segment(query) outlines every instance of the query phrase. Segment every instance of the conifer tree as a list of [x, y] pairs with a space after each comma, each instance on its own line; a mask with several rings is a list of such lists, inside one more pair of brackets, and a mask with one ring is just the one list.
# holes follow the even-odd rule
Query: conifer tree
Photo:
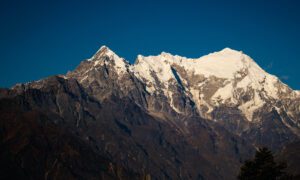
[[286, 163], [277, 163], [274, 161], [274, 157], [271, 151], [268, 149], [264, 147], [265, 148], [259, 148], [256, 152], [254, 159], [245, 161], [240, 170], [238, 177], [239, 180], [287, 180], [292, 179], [292, 176], [288, 175], [285, 171], [286, 167]]

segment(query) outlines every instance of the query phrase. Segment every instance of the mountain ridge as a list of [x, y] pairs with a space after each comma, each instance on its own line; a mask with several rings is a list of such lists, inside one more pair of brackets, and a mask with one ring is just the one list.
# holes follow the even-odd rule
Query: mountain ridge
[[[65, 144], [71, 153], [75, 151], [80, 155], [79, 162], [86, 156], [78, 147], [72, 147], [77, 141], [74, 136], [81, 140], [88, 152], [94, 152], [106, 161], [103, 168], [98, 172], [93, 165], [85, 167], [93, 170], [90, 175], [87, 171], [86, 177], [93, 177], [97, 178], [99, 173], [111, 178], [115, 177], [120, 178], [124, 174], [140, 177], [150, 176], [154, 179], [232, 179], [236, 177], [238, 169], [241, 163], [252, 155], [257, 147], [266, 146], [278, 153], [287, 145], [300, 140], [300, 99], [298, 93], [284, 84], [277, 78], [265, 72], [248, 56], [240, 52], [228, 49], [195, 59], [190, 59], [162, 52], [159, 56], [138, 56], [136, 63], [131, 64], [104, 45], [91, 58], [83, 61], [73, 70], [64, 75], [59, 75], [24, 84], [19, 84], [10, 89], [0, 89], [0, 114], [1, 118], [0, 131], [1, 145], [12, 153], [16, 153], [21, 160], [30, 163], [32, 158], [29, 154], [14, 151], [15, 142], [26, 141], [17, 135], [11, 136], [5, 129], [10, 126], [10, 122], [15, 124], [27, 122], [23, 117], [36, 112], [40, 113], [44, 116], [34, 116], [33, 123], [28, 125], [34, 132], [40, 132], [40, 128], [46, 128], [48, 123], [52, 123], [67, 132], [66, 136], [72, 137], [69, 144]], [[219, 62], [226, 59], [235, 67], [224, 71], [225, 66], [210, 66], [212, 62]], [[75, 162], [67, 160], [64, 167], [84, 168]], [[110, 164], [120, 170], [116, 171], [106, 171]], [[71, 173], [56, 166], [57, 173]], [[18, 119], [10, 120], [14, 117], [12, 111], [21, 115]], [[50, 170], [45, 166], [43, 172], [33, 169], [41, 174]], [[25, 143], [29, 147], [35, 148], [35, 144]], [[58, 153], [64, 154], [66, 149], [62, 148]], [[50, 152], [45, 151], [51, 157], [57, 157]], [[50, 158], [49, 162], [54, 163], [56, 158]], [[85, 174], [83, 170], [79, 175], [84, 178]], [[46, 133], [45, 137], [54, 135]], [[197, 64], [199, 59], [204, 61]], [[65, 157], [60, 154], [57, 158]]]
[[[95, 64], [100, 62], [108, 64], [107, 60], [103, 62], [98, 59], [102, 56], [106, 56], [115, 63], [117, 72], [122, 74], [130, 71], [140, 80], [146, 84], [146, 89], [148, 93], [154, 93], [158, 89], [163, 90], [164, 95], [168, 96], [168, 87], [165, 89], [156, 84], [157, 83], [163, 84], [163, 86], [168, 86], [168, 81], [173, 80], [180, 81], [180, 87], [191, 82], [192, 76], [205, 76], [197, 79], [214, 77], [226, 84], [234, 79], [240, 78], [240, 81], [232, 82], [236, 84], [236, 88], [232, 87], [234, 85], [229, 83], [227, 86], [219, 85], [220, 87], [211, 98], [215, 101], [223, 100], [224, 101], [228, 100], [237, 105], [237, 99], [231, 96], [236, 89], [241, 87], [245, 92], [249, 85], [255, 90], [266, 90], [267, 96], [274, 99], [278, 99], [278, 91], [289, 91], [288, 96], [300, 97], [299, 91], [293, 90], [283, 83], [275, 76], [269, 74], [258, 66], [253, 59], [239, 51], [233, 50], [229, 48], [225, 48], [221, 51], [212, 53], [195, 59], [187, 58], [163, 52], [159, 55], [155, 56], [146, 56], [138, 55], [135, 63], [131, 64], [123, 58], [121, 58], [106, 46], [102, 46], [92, 58], [88, 59], [89, 62], [94, 60]], [[255, 101], [240, 107], [241, 110], [246, 114], [248, 120], [252, 120], [252, 116], [253, 112], [248, 113], [246, 109], [253, 107], [257, 109], [262, 106], [263, 102], [255, 92], [253, 98]], [[191, 97], [198, 106], [201, 102], [196, 103], [202, 94], [198, 94], [199, 90], [196, 89], [199, 87], [194, 87], [189, 90], [193, 97]], [[218, 102], [202, 102], [209, 105], [207, 108], [211, 109], [211, 104], [218, 105]], [[182, 78], [185, 74], [190, 73], [190, 77]], [[275, 83], [279, 84], [281, 88], [275, 87]], [[245, 76], [248, 70], [250, 72]], [[198, 91], [195, 93], [192, 91]]]

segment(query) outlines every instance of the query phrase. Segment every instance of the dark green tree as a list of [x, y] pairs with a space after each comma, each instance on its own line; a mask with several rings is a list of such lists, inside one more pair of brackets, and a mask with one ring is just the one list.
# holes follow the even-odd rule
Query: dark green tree
[[274, 157], [271, 151], [264, 147], [265, 148], [259, 148], [256, 152], [254, 159], [245, 161], [240, 170], [238, 177], [239, 180], [285, 180], [292, 179], [292, 176], [288, 175], [285, 171], [286, 167], [287, 167], [285, 163], [277, 163], [274, 161]]

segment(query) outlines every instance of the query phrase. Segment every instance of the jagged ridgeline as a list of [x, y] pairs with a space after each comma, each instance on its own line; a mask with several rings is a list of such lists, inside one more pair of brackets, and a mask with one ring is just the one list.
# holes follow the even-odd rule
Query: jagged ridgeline
[[[145, 57], [139, 54], [134, 64], [130, 64], [107, 47], [102, 46], [91, 59], [83, 60], [76, 69], [65, 75], [59, 75], [33, 82], [16, 85], [10, 89], [0, 89], [0, 127], [2, 170], [3, 177], [35, 178], [106, 179], [235, 179], [244, 160], [251, 158], [257, 147], [266, 146], [278, 154], [284, 152], [282, 157], [290, 158], [287, 151], [299, 140], [300, 102], [300, 92], [293, 90], [283, 83], [275, 76], [269, 74], [261, 68], [248, 56], [241, 52], [226, 48], [220, 51], [195, 59], [188, 58], [163, 52], [159, 55]], [[298, 173], [294, 167], [292, 173]]]

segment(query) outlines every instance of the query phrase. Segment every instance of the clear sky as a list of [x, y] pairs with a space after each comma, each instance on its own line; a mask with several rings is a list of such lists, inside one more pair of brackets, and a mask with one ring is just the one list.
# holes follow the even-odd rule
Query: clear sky
[[209, 0], [184, 0], [180, 1], [174, 0], [170, 1], [156, 0], [104, 0], [18, 0], [0, 0], [0, 7], [0, 78], [0, 87], [9, 87], [16, 83], [37, 80], [54, 74], [65, 74], [68, 70], [72, 70], [83, 60], [92, 56], [100, 46], [105, 45], [132, 63], [138, 54], [149, 55], [155, 55], [163, 51], [188, 57], [198, 57], [228, 47], [242, 51], [249, 55], [263, 68], [270, 73], [277, 76], [294, 89], [300, 89], [300, 0], [229, 0], [225, 1]]

